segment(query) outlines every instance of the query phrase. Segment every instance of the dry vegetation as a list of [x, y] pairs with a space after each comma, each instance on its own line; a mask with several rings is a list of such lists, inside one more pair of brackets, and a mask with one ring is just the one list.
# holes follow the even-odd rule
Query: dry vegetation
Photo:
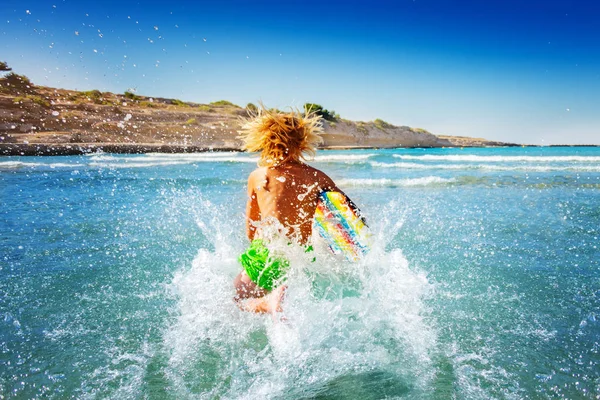
[[[148, 147], [163, 151], [198, 151], [204, 149], [239, 149], [241, 144], [237, 136], [242, 118], [257, 111], [256, 105], [249, 103], [243, 108], [226, 100], [203, 104], [172, 99], [143, 96], [127, 91], [121, 94], [91, 90], [82, 92], [33, 85], [27, 77], [13, 73], [5, 64], [0, 64], [0, 71], [5, 73], [0, 79], [0, 154], [54, 154], [65, 153], [64, 149], [76, 148], [82, 151], [98, 148], [108, 148], [112, 151], [147, 151]], [[370, 122], [355, 122], [343, 119], [333, 111], [328, 111], [318, 104], [306, 103], [305, 108], [316, 112], [324, 118], [324, 147], [334, 148], [371, 147], [436, 147], [469, 144], [465, 137], [455, 142], [452, 137], [440, 138], [422, 129], [393, 125], [380, 119]]]

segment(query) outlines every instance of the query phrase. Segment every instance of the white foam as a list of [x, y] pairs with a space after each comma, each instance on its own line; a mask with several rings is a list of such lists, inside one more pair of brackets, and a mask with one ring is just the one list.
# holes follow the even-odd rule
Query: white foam
[[351, 163], [355, 161], [361, 161], [366, 160], [374, 156], [376, 154], [323, 154], [321, 155], [316, 155], [313, 160], [309, 159], [309, 161], [322, 162], [346, 162]]
[[189, 164], [189, 162], [183, 161], [165, 161], [161, 162], [112, 162], [114, 163], [106, 162], [90, 162], [89, 167], [100, 168], [116, 169], [131, 168], [145, 168], [161, 166], [165, 166], [182, 165]]
[[148, 154], [142, 157], [136, 157], [135, 160], [139, 162], [151, 162], [159, 160], [162, 161], [166, 160], [179, 161], [185, 161], [189, 163], [202, 162], [220, 162], [243, 163], [255, 163], [258, 161], [258, 157], [243, 155], [239, 155], [242, 153], [201, 153], [179, 154], [167, 154], [151, 153], [153, 154]]
[[407, 179], [392, 179], [386, 178], [372, 179], [368, 178], [364, 179], [339, 179], [336, 183], [342, 187], [402, 187], [419, 186], [440, 185], [452, 183], [457, 181], [453, 178], [448, 179], [435, 176]]
[[596, 156], [505, 156], [489, 155], [485, 156], [473, 155], [422, 155], [418, 156], [412, 155], [394, 154], [392, 157], [407, 160], [431, 161], [474, 162], [532, 162], [536, 163], [559, 162], [600, 162], [600, 157]]
[[[323, 388], [334, 379], [383, 369], [393, 375], [409, 376], [411, 384], [428, 386], [434, 373], [429, 354], [436, 345], [436, 339], [423, 298], [431, 287], [424, 274], [412, 271], [400, 250], [384, 251], [387, 240], [379, 236], [378, 245], [362, 263], [348, 263], [315, 246], [315, 251], [308, 258], [302, 249], [285, 245], [281, 249], [291, 262], [284, 305], [287, 323], [273, 322], [270, 317], [242, 312], [234, 305], [232, 280], [241, 269], [236, 259], [246, 241], [241, 238], [234, 224], [223, 224], [222, 220], [229, 220], [228, 210], [217, 209], [209, 203], [194, 199], [199, 227], [211, 241], [214, 249], [200, 249], [190, 268], [184, 268], [175, 275], [171, 286], [177, 299], [176, 320], [165, 334], [164, 343], [170, 357], [165, 372], [176, 397], [193, 398], [192, 386], [206, 398], [243, 398], [308, 397]], [[386, 227], [377, 233], [386, 232], [387, 239], [391, 230]], [[316, 262], [309, 262], [313, 254], [318, 258]]]
[[74, 163], [36, 163], [32, 162], [12, 161], [5, 161], [0, 163], [0, 169], [7, 169], [30, 168], [38, 168], [36, 167], [53, 169], [58, 168], [77, 168], [84, 167], [84, 164]]
[[43, 164], [37, 163], [30, 163], [18, 161], [3, 161], [5, 162], [0, 162], [0, 169], [14, 169], [26, 167], [34, 167]]
[[395, 163], [369, 162], [372, 167], [379, 168], [419, 169], [420, 170], [479, 170], [502, 171], [528, 171], [537, 172], [560, 171], [587, 172], [600, 172], [600, 165], [571, 165], [567, 166], [549, 165], [544, 166], [536, 165], [507, 165], [485, 164], [433, 164], [423, 163], [425, 164], [404, 162]]
[[239, 152], [235, 152], [209, 152], [187, 153], [146, 153], [145, 156], [149, 157], [172, 158], [189, 157], [200, 158], [223, 157], [237, 157], [246, 155], [249, 153]]

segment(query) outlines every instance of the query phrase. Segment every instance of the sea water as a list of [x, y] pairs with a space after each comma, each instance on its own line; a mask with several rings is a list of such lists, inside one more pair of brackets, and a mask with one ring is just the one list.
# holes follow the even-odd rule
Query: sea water
[[360, 263], [347, 263], [318, 246], [314, 263], [300, 252], [293, 254], [284, 309], [286, 321], [242, 312], [234, 305], [232, 281], [240, 269], [236, 258], [249, 243], [243, 231], [247, 176], [256, 165], [256, 156], [237, 153], [115, 155], [107, 154], [61, 157], [0, 157], [0, 398], [297, 399], [441, 399], [600, 398], [600, 150], [596, 148], [503, 148], [499, 149], [420, 149], [321, 151], [310, 164], [328, 173], [364, 212], [373, 233], [372, 251]]

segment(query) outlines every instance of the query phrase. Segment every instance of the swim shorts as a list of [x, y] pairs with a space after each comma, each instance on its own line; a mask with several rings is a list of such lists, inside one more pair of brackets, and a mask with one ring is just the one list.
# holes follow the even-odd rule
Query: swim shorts
[[289, 266], [289, 261], [282, 257], [274, 257], [270, 256], [270, 252], [261, 239], [256, 239], [251, 242], [250, 247], [242, 254], [238, 258], [250, 279], [260, 287], [268, 291], [272, 290], [278, 281], [284, 276]]

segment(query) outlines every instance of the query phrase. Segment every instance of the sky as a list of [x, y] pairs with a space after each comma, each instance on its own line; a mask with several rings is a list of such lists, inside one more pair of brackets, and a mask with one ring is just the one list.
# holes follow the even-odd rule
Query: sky
[[224, 99], [243, 106], [250, 102], [283, 109], [315, 102], [347, 119], [367, 121], [379, 118], [394, 124], [423, 128], [435, 134], [467, 136], [525, 144], [600, 144], [600, 0], [563, 0], [447, 0], [331, 1], [327, 2], [203, 0], [189, 1], [109, 1], [93, 2], [69, 0], [1, 0], [0, 5], [0, 60], [8, 63], [16, 73], [27, 75], [35, 84], [78, 90], [96, 89], [120, 93], [130, 89], [141, 95], [172, 98], [203, 103]]

